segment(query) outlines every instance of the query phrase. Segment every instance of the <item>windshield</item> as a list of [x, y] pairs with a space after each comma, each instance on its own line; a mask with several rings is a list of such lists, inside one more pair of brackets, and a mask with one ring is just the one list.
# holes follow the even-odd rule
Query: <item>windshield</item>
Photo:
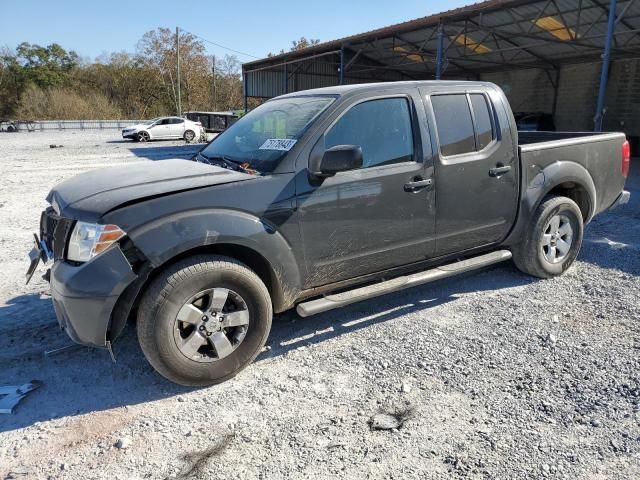
[[151, 125], [162, 118], [163, 117], [157, 117], [143, 123], [146, 125]]
[[222, 133], [211, 143], [201, 151], [200, 155], [207, 159], [237, 163], [261, 173], [272, 172], [287, 153], [303, 135], [306, 130], [325, 108], [333, 101], [335, 97], [319, 96], [307, 96], [277, 99], [269, 101], [247, 114]]

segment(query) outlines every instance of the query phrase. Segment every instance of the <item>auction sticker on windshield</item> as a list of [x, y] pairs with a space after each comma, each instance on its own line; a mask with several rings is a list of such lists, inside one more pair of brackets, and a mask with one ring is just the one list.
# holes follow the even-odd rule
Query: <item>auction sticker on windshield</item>
[[296, 139], [268, 139], [258, 148], [261, 150], [270, 150], [287, 151], [291, 150], [297, 141]]

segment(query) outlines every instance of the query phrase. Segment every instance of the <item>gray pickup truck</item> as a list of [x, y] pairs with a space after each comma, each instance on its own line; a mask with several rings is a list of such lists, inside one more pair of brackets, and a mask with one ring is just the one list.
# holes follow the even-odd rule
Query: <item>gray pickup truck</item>
[[92, 171], [58, 184], [49, 194], [50, 207], [42, 213], [27, 278], [31, 278], [40, 260], [54, 262], [47, 272], [58, 322], [77, 343], [110, 348], [129, 319], [136, 319], [140, 345], [149, 362], [166, 378], [184, 385], [209, 385], [229, 379], [250, 363], [262, 349], [269, 333], [273, 314], [294, 308], [305, 317], [363, 300], [512, 259], [521, 271], [543, 278], [562, 274], [573, 263], [580, 250], [584, 225], [599, 213], [629, 200], [624, 185], [629, 167], [629, 147], [624, 134], [518, 132], [504, 92], [491, 83], [426, 81], [332, 87], [289, 94], [271, 100], [252, 111], [207, 145], [194, 159], [142, 163]]

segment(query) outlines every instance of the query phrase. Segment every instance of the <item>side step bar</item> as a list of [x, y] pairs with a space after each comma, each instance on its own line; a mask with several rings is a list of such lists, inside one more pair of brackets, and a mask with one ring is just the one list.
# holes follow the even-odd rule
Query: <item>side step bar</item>
[[341, 307], [364, 300], [423, 284], [475, 270], [511, 259], [512, 255], [509, 250], [500, 250], [424, 271], [400, 277], [344, 292], [330, 295], [298, 304], [296, 310], [300, 316], [307, 317]]

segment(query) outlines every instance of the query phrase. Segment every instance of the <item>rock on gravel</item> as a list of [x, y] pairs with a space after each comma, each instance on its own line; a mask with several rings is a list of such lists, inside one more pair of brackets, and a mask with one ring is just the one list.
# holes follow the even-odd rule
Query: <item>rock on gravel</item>
[[121, 437], [123, 438], [119, 438], [115, 444], [115, 447], [122, 450], [126, 449], [130, 447], [132, 443], [132, 440], [128, 437]]
[[390, 430], [399, 428], [401, 425], [400, 419], [393, 415], [384, 413], [380, 413], [373, 416], [370, 420], [370, 424], [372, 429], [377, 430]]

